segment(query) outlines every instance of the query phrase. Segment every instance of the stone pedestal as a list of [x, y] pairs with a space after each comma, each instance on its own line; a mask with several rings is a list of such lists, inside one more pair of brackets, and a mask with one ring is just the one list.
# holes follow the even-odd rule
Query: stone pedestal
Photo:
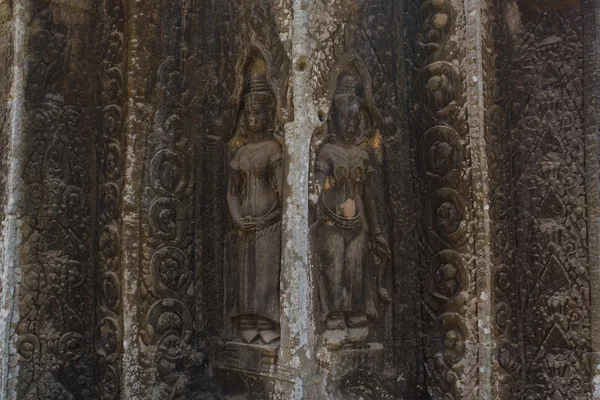
[[236, 342], [225, 342], [217, 344], [214, 364], [215, 368], [225, 371], [229, 371], [259, 378], [293, 382], [294, 377], [290, 370], [286, 366], [279, 363], [279, 345], [259, 345], [247, 344]]
[[[344, 395], [342, 391], [347, 383], [346, 380], [361, 376], [366, 377], [379, 374], [385, 369], [384, 346], [379, 343], [367, 343], [365, 348], [357, 349], [345, 349], [332, 351], [325, 348], [319, 349], [316, 354], [318, 365], [318, 373], [320, 378], [322, 391], [331, 399], [342, 399]], [[379, 388], [380, 391], [385, 392], [384, 388]], [[376, 382], [371, 382], [371, 384], [376, 384]]]

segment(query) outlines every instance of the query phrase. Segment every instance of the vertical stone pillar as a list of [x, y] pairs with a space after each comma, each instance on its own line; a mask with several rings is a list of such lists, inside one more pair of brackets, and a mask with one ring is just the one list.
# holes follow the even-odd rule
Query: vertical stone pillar
[[510, 396], [573, 397], [591, 395], [591, 358], [593, 347], [592, 332], [594, 295], [591, 286], [595, 281], [595, 218], [589, 219], [596, 211], [593, 174], [595, 170], [594, 139], [590, 133], [596, 121], [584, 107], [593, 105], [594, 91], [584, 84], [588, 56], [585, 43], [589, 40], [585, 15], [595, 10], [586, 10], [583, 3], [573, 2], [518, 2], [508, 7], [506, 17], [511, 37], [509, 83], [511, 111], [509, 116], [511, 168], [508, 172], [513, 190], [511, 209], [514, 227], [513, 262], [515, 275], [513, 280], [517, 294], [516, 308], [518, 345], [514, 345], [512, 353], [505, 345], [501, 349], [500, 365], [513, 376]]
[[[20, 4], [14, 4], [8, 1], [2, 1], [0, 5], [0, 57], [1, 61], [0, 68], [5, 72], [0, 79], [0, 146], [2, 150], [0, 157], [0, 171], [2, 175], [0, 182], [0, 216], [2, 224], [2, 240], [0, 244], [0, 258], [1, 262], [0, 275], [0, 398], [4, 399], [8, 390], [7, 384], [9, 352], [9, 340], [10, 336], [13, 301], [13, 281], [12, 268], [14, 257], [14, 240], [16, 225], [15, 216], [11, 214], [11, 207], [15, 205], [14, 201], [9, 205], [9, 194], [15, 185], [10, 183], [14, 174], [10, 157], [12, 153], [12, 144], [15, 139], [12, 129], [12, 116], [13, 110], [19, 110], [17, 98], [22, 100], [22, 96], [17, 96], [18, 87], [13, 77], [16, 71], [17, 78], [21, 78], [19, 70], [15, 69], [15, 56], [16, 38], [14, 34], [13, 25], [20, 26], [14, 21], [23, 21], [23, 10]], [[22, 17], [16, 19], [13, 12], [16, 7]]]
[[492, 314], [492, 228], [490, 218], [490, 181], [486, 142], [487, 112], [492, 106], [488, 92], [492, 76], [483, 72], [488, 66], [489, 25], [488, 2], [476, 0], [452, 1], [450, 0], [416, 2], [408, 12], [417, 16], [413, 55], [416, 69], [414, 85], [414, 141], [417, 170], [416, 180], [420, 202], [420, 215], [422, 271], [424, 347], [428, 390], [432, 397], [454, 399], [492, 399], [492, 359], [493, 345]]
[[193, 245], [194, 224], [194, 144], [190, 136], [195, 133], [192, 124], [185, 122], [188, 105], [185, 88], [189, 86], [184, 31], [188, 10], [186, 1], [166, 1], [159, 4], [136, 3], [130, 7], [129, 34], [128, 90], [130, 94], [128, 106], [126, 159], [124, 168], [127, 172], [123, 194], [123, 233], [122, 244], [125, 288], [124, 309], [125, 328], [124, 333], [125, 354], [123, 367], [125, 380], [124, 397], [154, 399], [184, 395], [192, 383], [191, 375], [204, 361], [204, 355], [192, 350], [192, 334], [194, 322]]
[[128, 55], [126, 82], [128, 87], [127, 110], [124, 129], [127, 134], [126, 146], [124, 150], [123, 169], [125, 173], [123, 187], [121, 213], [123, 228], [122, 237], [116, 241], [114, 245], [122, 261], [123, 275], [123, 354], [122, 397], [127, 399], [142, 398], [149, 395], [146, 391], [150, 389], [143, 379], [141, 328], [142, 311], [140, 309], [141, 284], [140, 277], [142, 220], [140, 207], [142, 194], [143, 159], [146, 149], [146, 144], [153, 125], [152, 119], [155, 108], [152, 103], [154, 99], [155, 72], [158, 66], [158, 51], [159, 35], [156, 22], [152, 23], [150, 18], [158, 16], [152, 14], [149, 8], [150, 4], [146, 2], [129, 3], [127, 18], [128, 39], [127, 43]]
[[490, 2], [482, 0], [465, 0], [465, 28], [466, 50], [462, 73], [466, 80], [466, 112], [468, 128], [469, 156], [471, 163], [471, 179], [472, 203], [473, 211], [471, 218], [474, 245], [472, 250], [475, 257], [473, 266], [474, 298], [476, 302], [476, 312], [468, 323], [474, 333], [473, 340], [469, 340], [470, 350], [478, 353], [477, 358], [478, 388], [473, 394], [482, 399], [492, 400], [492, 353], [493, 349], [492, 326], [492, 274], [493, 268], [492, 237], [490, 215], [491, 195], [489, 166], [487, 160], [486, 132], [487, 126], [487, 108], [493, 105], [485, 102], [490, 98], [486, 92], [489, 88], [490, 77], [484, 74], [485, 63], [488, 61], [486, 52], [491, 50], [485, 47], [489, 32], [488, 6]]
[[310, 82], [310, 61], [314, 54], [314, 42], [309, 35], [311, 5], [301, 0], [294, 0], [291, 5], [293, 10], [292, 19], [291, 59], [292, 63], [291, 82], [294, 109], [293, 122], [288, 123], [285, 128], [285, 171], [284, 213], [281, 294], [282, 304], [282, 339], [281, 343], [283, 362], [288, 365], [296, 376], [294, 386], [291, 391], [285, 392], [273, 398], [301, 399], [316, 395], [311, 377], [315, 372], [313, 304], [313, 287], [310, 277], [308, 228], [308, 203], [310, 143], [317, 117], [316, 109], [312, 100], [312, 90]]
[[[74, 1], [67, 4], [52, 1], [10, 2], [14, 14], [12, 39], [7, 44], [13, 48], [13, 56], [6, 59], [10, 66], [6, 75], [11, 78], [10, 136], [6, 138], [3, 157], [10, 156], [6, 173], [6, 219], [3, 225], [3, 281], [6, 285], [2, 293], [3, 311], [3, 337], [2, 395], [11, 398], [42, 397], [93, 398], [95, 389], [92, 349], [94, 326], [94, 286], [95, 276], [93, 232], [95, 224], [96, 166], [94, 133], [97, 113], [97, 60], [94, 48], [95, 30], [90, 28], [93, 6], [85, 1]], [[6, 1], [1, 6], [6, 13]]]
[[489, 255], [490, 303], [488, 307], [489, 323], [487, 327], [490, 331], [486, 351], [489, 382], [491, 386], [488, 395], [493, 399], [508, 399], [513, 398], [511, 390], [514, 384], [514, 373], [517, 366], [513, 358], [516, 353], [518, 340], [516, 330], [520, 318], [516, 309], [518, 291], [516, 281], [518, 274], [511, 250], [514, 245], [514, 222], [511, 205], [513, 190], [512, 186], [510, 136], [507, 114], [510, 107], [508, 79], [509, 42], [506, 38], [508, 2], [488, 2], [482, 15], [484, 27], [482, 38], [483, 76], [485, 120], [485, 147], [488, 173], [487, 178], [489, 205], [488, 211], [490, 248]]
[[98, 397], [108, 399], [120, 399], [123, 382], [122, 360], [124, 339], [123, 332], [123, 299], [126, 282], [123, 278], [123, 256], [122, 247], [123, 223], [121, 207], [125, 176], [124, 163], [125, 153], [125, 120], [127, 112], [127, 71], [128, 43], [125, 1], [105, 0], [98, 5], [98, 17], [102, 22], [98, 28], [97, 48], [101, 53], [102, 60], [101, 69], [102, 85], [100, 94], [99, 127], [96, 135], [97, 173], [98, 196], [97, 201], [97, 219], [95, 236], [96, 254], [96, 325], [94, 337], [96, 393]]

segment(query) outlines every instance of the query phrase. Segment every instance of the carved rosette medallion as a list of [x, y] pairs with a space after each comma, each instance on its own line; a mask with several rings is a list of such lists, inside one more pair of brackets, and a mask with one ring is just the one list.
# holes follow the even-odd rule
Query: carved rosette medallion
[[414, 46], [415, 74], [413, 119], [417, 191], [416, 196], [420, 199], [418, 216], [421, 233], [421, 245], [424, 351], [429, 391], [435, 398], [454, 399], [467, 398], [475, 389], [477, 378], [477, 360], [466, 344], [473, 339], [473, 332], [466, 321], [477, 316], [466, 306], [473, 301], [473, 273], [469, 260], [472, 250], [470, 178], [466, 171], [470, 167], [469, 140], [465, 123], [465, 90], [459, 64], [463, 55], [455, 38], [463, 33], [464, 16], [449, 0], [432, 0], [415, 3], [410, 12], [419, 14], [418, 29]]
[[156, 106], [153, 128], [147, 147], [142, 204], [143, 216], [143, 255], [140, 278], [142, 287], [140, 302], [142, 313], [140, 334], [143, 342], [142, 353], [146, 390], [154, 390], [161, 396], [172, 399], [189, 393], [190, 377], [191, 370], [204, 364], [204, 355], [195, 351], [192, 347], [194, 293], [193, 278], [193, 232], [194, 198], [193, 194], [194, 158], [191, 137], [193, 128], [185, 123], [190, 97], [195, 88], [190, 86], [186, 57], [187, 44], [183, 34], [184, 21], [188, 18], [188, 8], [182, 1], [163, 3], [157, 26], [160, 32], [160, 45], [163, 51], [161, 61], [157, 71]]

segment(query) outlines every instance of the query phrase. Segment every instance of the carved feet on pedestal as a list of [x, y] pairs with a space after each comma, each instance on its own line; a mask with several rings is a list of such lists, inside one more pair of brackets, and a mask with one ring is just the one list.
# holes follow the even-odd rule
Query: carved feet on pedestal
[[326, 323], [326, 329], [321, 338], [323, 346], [330, 350], [353, 349], [357, 349], [365, 347], [366, 340], [368, 336], [368, 323], [367, 316], [363, 314], [335, 312], [328, 315]]
[[276, 342], [280, 339], [280, 334], [277, 329], [276, 323], [268, 319], [251, 315], [242, 316], [239, 321], [239, 333], [242, 341], [247, 344], [272, 344]]

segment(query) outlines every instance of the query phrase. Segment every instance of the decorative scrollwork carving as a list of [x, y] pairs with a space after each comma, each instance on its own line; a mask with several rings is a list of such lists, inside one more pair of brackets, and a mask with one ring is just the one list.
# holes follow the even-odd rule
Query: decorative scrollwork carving
[[126, 75], [127, 53], [126, 6], [122, 0], [103, 0], [100, 6], [104, 29], [102, 33], [103, 69], [101, 92], [100, 96], [102, 109], [100, 117], [100, 128], [97, 135], [97, 154], [98, 162], [97, 177], [98, 187], [96, 249], [97, 247], [97, 266], [96, 305], [97, 321], [93, 337], [96, 361], [95, 382], [96, 397], [105, 400], [117, 400], [120, 396], [122, 367], [121, 363], [123, 336], [123, 296], [121, 252], [121, 198], [123, 189], [124, 169], [123, 151], [124, 133], [124, 120], [126, 111], [127, 91]]
[[17, 398], [56, 399], [94, 399], [93, 354], [92, 338], [94, 327], [94, 270], [93, 259], [94, 237], [94, 173], [96, 166], [94, 153], [95, 109], [97, 65], [91, 37], [82, 34], [80, 29], [87, 18], [85, 10], [73, 10], [73, 18], [67, 21], [60, 17], [62, 5], [41, 2], [31, 9], [30, 21], [34, 26], [27, 43], [31, 56], [28, 60], [24, 104], [26, 115], [23, 133], [23, 171], [19, 177], [24, 189], [19, 200], [22, 228], [19, 232], [23, 281], [16, 300], [15, 340], [18, 351], [13, 361], [18, 372], [10, 378]]

